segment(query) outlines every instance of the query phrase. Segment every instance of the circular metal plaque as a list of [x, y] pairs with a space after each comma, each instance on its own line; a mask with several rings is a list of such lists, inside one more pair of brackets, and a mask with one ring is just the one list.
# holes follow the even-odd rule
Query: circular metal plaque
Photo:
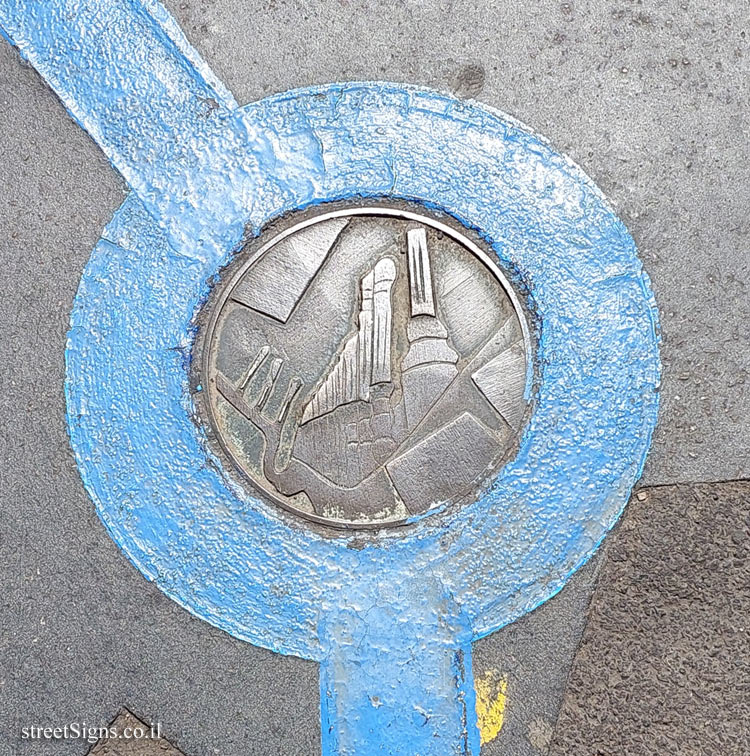
[[203, 379], [210, 425], [232, 467], [263, 496], [308, 519], [340, 527], [379, 527], [407, 522], [450, 506], [475, 500], [515, 449], [527, 412], [526, 392], [529, 358], [528, 330], [519, 302], [499, 268], [480, 247], [452, 225], [420, 212], [375, 205], [321, 212], [245, 248], [208, 305], [213, 309], [203, 347]]

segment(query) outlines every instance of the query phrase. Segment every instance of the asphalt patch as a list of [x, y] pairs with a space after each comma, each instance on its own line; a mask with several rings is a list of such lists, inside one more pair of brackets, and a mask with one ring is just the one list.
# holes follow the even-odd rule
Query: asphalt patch
[[713, 484], [676, 485], [644, 489], [634, 496], [619, 527], [609, 538], [583, 639], [573, 665], [549, 756], [747, 756], [750, 736], [750, 481]]

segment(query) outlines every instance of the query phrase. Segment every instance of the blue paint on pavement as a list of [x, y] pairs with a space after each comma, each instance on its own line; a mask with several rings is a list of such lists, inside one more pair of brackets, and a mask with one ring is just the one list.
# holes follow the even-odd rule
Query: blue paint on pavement
[[286, 145], [277, 144], [272, 131], [241, 117], [234, 98], [189, 44], [172, 17], [160, 3], [149, 0], [51, 0], [47, 2], [0, 0], [0, 27], [59, 96], [73, 117], [95, 140], [159, 224], [164, 227], [176, 248], [189, 248], [191, 255], [213, 260], [239, 241], [258, 186], [279, 177], [282, 191], [288, 180], [304, 183], [309, 168], [298, 153], [285, 153]]
[[[425, 756], [479, 753], [470, 679], [470, 640], [492, 632], [548, 599], [588, 559], [617, 519], [641, 470], [657, 417], [659, 370], [656, 306], [630, 236], [593, 184], [577, 167], [515, 121], [490, 109], [416, 87], [379, 83], [338, 84], [284, 93], [240, 109], [186, 43], [161, 5], [133, 0], [29, 2], [0, 0], [0, 26], [51, 84], [80, 123], [93, 135], [134, 189], [92, 253], [77, 294], [66, 351], [68, 418], [73, 449], [84, 481], [110, 534], [140, 570], [192, 613], [254, 644], [320, 661], [324, 754], [400, 753]], [[407, 199], [440, 209], [481, 233], [528, 302], [536, 329], [536, 366], [540, 376], [533, 412], [516, 457], [503, 468], [484, 497], [460, 510], [372, 538], [343, 533], [321, 535], [241, 489], [223, 474], [194, 418], [187, 373], [197, 314], [219, 269], [230, 260], [242, 238], [283, 213], [318, 203], [353, 197]], [[422, 655], [411, 668], [400, 662], [416, 650]], [[422, 738], [422, 719], [436, 737]]]
[[[399, 584], [365, 575], [362, 583], [351, 585], [351, 594], [341, 594], [336, 608], [322, 616], [319, 634], [322, 641], [321, 686], [321, 729], [323, 754], [344, 754], [348, 756], [363, 754], [478, 754], [480, 733], [475, 724], [475, 696], [471, 666], [470, 625], [450, 596], [444, 594], [441, 582], [422, 575], [412, 575], [409, 581]], [[367, 597], [377, 591], [379, 601], [373, 612], [368, 605]]]

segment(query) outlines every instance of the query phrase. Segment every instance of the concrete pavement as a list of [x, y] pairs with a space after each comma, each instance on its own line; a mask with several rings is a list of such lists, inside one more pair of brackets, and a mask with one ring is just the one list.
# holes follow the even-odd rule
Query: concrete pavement
[[[582, 165], [612, 201], [639, 245], [662, 312], [664, 377], [661, 418], [643, 485], [750, 478], [750, 361], [748, 265], [750, 11], [744, 2], [619, 2], [470, 3], [457, 0], [391, 3], [342, 2], [170, 2], [168, 6], [192, 42], [242, 103], [291, 87], [332, 80], [383, 79], [419, 83], [475, 97], [522, 120]], [[68, 444], [64, 420], [63, 355], [68, 316], [82, 268], [105, 223], [125, 196], [125, 185], [40, 79], [4, 42], [0, 47], [0, 224], [4, 231], [0, 355], [4, 387], [0, 400], [4, 420], [0, 543], [3, 602], [0, 626], [0, 754], [83, 754], [89, 746], [72, 741], [42, 745], [20, 740], [22, 725], [80, 721], [108, 722], [124, 704], [145, 720], [160, 721], [169, 740], [187, 754], [316, 754], [319, 745], [317, 666], [248, 646], [189, 616], [140, 576], [109, 539], [81, 485]], [[619, 741], [613, 731], [625, 721], [608, 719], [590, 672], [574, 673], [559, 730], [554, 734], [557, 712], [584, 623], [598, 564], [584, 569], [558, 597], [519, 622], [475, 645], [477, 675], [492, 669], [509, 680], [505, 725], [483, 753], [543, 754], [550, 740], [570, 753], [592, 753], [565, 732], [578, 729], [611, 753], [689, 753], [667, 739], [657, 751], [641, 730], [626, 729]], [[645, 546], [655, 565], [690, 534], [676, 504], [673, 518], [662, 523], [654, 543], [647, 529], [634, 532], [633, 551]], [[594, 616], [598, 644], [619, 630]], [[616, 576], [605, 570], [596, 595], [606, 597]], [[670, 600], [664, 575], [653, 600]], [[593, 726], [580, 712], [600, 711]], [[684, 626], [692, 620], [687, 610], [674, 620]], [[744, 511], [735, 496], [730, 518]], [[733, 585], [716, 578], [718, 594]], [[639, 621], [629, 608], [620, 621]]]

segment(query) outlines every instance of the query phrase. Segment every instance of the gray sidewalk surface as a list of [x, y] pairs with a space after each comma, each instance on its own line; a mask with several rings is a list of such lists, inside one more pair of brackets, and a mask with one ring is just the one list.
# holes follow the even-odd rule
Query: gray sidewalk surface
[[[679, 0], [469, 3], [464, 0], [312, 1], [168, 0], [167, 5], [198, 50], [243, 103], [280, 90], [333, 80], [384, 79], [432, 86], [477, 99], [519, 118], [579, 163], [605, 192], [638, 243], [661, 309], [664, 374], [661, 416], [642, 486], [750, 478], [750, 241], [750, 7], [745, 0], [714, 3]], [[0, 41], [0, 197], [1, 257], [0, 362], [3, 366], [0, 558], [0, 754], [85, 754], [89, 746], [77, 740], [44, 744], [21, 740], [21, 726], [82, 721], [108, 723], [124, 705], [145, 721], [159, 721], [168, 740], [187, 755], [319, 754], [317, 665], [251, 647], [193, 618], [143, 579], [108, 538], [80, 482], [67, 440], [64, 416], [63, 359], [68, 318], [80, 274], [102, 229], [125, 196], [126, 186], [33, 70], [24, 65], [9, 45]], [[557, 754], [731, 754], [739, 717], [747, 718], [747, 642], [735, 611], [747, 604], [747, 555], [733, 539], [747, 543], [747, 488], [701, 486], [649, 489], [643, 502], [636, 498], [602, 554], [544, 607], [475, 646], [475, 672], [494, 670], [508, 678], [506, 722], [498, 738], [484, 746], [482, 754], [543, 754], [552, 739]], [[586, 623], [586, 611], [601, 566], [590, 618], [569, 682], [568, 675]], [[568, 684], [557, 732], [554, 724]]]

